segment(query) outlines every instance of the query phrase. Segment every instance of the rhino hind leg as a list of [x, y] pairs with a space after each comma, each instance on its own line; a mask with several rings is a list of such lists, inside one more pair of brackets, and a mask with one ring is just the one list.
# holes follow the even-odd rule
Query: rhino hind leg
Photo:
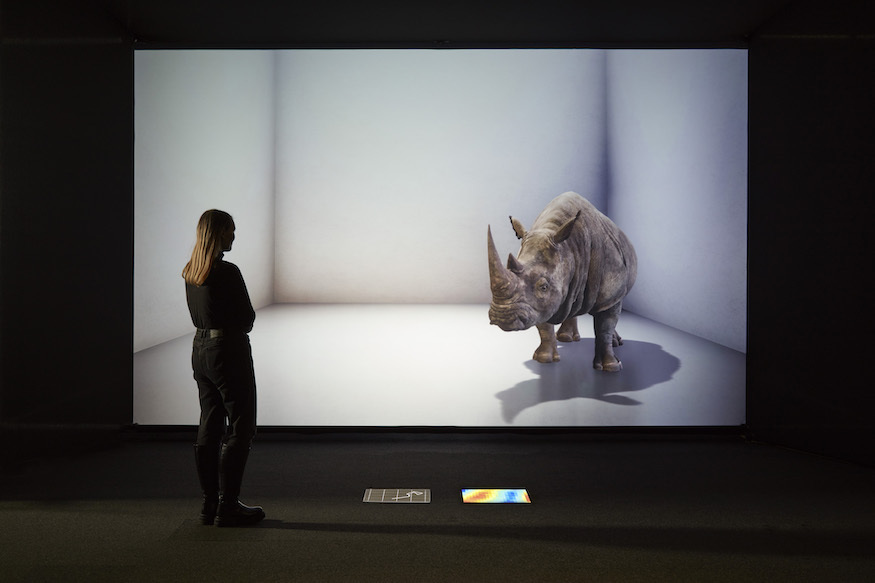
[[557, 342], [557, 338], [554, 331], [554, 325], [547, 323], [543, 323], [536, 326], [538, 330], [541, 341], [533, 356], [534, 360], [541, 363], [551, 363], [560, 361], [558, 351]]
[[580, 335], [578, 330], [577, 319], [576, 317], [571, 317], [562, 323], [557, 333], [557, 339], [561, 342], [576, 342], [580, 340]]
[[593, 369], [609, 372], [616, 372], [622, 370], [622, 363], [614, 353], [613, 348], [622, 344], [622, 340], [615, 329], [621, 309], [621, 302], [611, 308], [593, 315], [595, 338], [595, 353], [593, 364]]

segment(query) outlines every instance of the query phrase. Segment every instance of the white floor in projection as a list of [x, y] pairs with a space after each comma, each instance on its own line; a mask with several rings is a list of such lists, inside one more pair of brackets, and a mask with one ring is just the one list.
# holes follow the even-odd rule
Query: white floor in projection
[[[276, 304], [260, 310], [251, 336], [258, 388], [258, 424], [264, 426], [454, 426], [458, 427], [617, 426], [736, 426], [745, 423], [745, 354], [624, 311], [617, 329], [625, 343], [615, 351], [624, 364], [619, 374], [592, 370], [593, 345], [591, 316], [579, 317], [581, 342], [560, 344], [560, 363], [540, 364], [531, 359], [538, 342], [538, 331], [505, 332], [488, 324], [487, 305], [312, 305]], [[190, 371], [191, 334], [134, 354], [134, 422], [143, 425], [197, 425], [198, 416], [197, 390]]]

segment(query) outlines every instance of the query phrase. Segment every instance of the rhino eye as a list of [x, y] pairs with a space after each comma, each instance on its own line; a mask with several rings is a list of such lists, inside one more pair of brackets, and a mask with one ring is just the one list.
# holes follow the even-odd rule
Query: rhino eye
[[535, 285], [536, 292], [541, 293], [545, 293], [549, 290], [549, 286], [548, 282], [544, 279], [539, 279]]

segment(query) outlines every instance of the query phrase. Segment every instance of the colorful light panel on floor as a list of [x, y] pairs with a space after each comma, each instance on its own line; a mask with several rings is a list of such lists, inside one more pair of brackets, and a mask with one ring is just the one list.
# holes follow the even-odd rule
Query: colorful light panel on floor
[[464, 503], [532, 503], [526, 489], [462, 489], [462, 498]]

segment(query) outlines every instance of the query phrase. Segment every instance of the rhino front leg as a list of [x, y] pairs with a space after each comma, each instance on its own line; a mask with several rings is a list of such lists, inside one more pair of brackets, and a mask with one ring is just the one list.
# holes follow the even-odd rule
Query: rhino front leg
[[562, 323], [557, 333], [557, 339], [562, 342], [575, 342], [580, 340], [580, 335], [578, 330], [577, 319], [576, 317], [571, 317]]
[[595, 354], [593, 362], [593, 369], [614, 372], [622, 370], [622, 363], [614, 354], [613, 347], [623, 343], [615, 329], [621, 310], [621, 302], [611, 308], [593, 315], [595, 338]]
[[533, 356], [534, 360], [541, 363], [549, 363], [560, 361], [557, 345], [557, 341], [553, 325], [548, 323], [541, 323], [536, 326], [538, 330], [541, 341]]

